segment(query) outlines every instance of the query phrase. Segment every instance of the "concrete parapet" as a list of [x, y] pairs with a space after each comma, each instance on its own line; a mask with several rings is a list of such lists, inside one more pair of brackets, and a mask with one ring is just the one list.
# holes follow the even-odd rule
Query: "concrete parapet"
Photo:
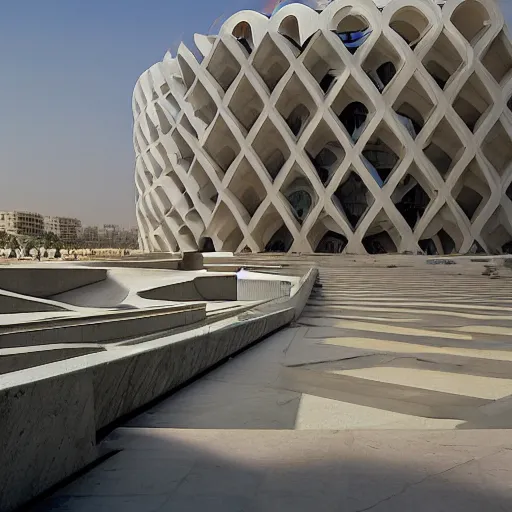
[[32, 347], [24, 349], [17, 348], [15, 349], [0, 349], [0, 374], [5, 374], [58, 361], [68, 360], [72, 358], [105, 350], [104, 347], [91, 345], [73, 346], [66, 343], [61, 345], [55, 345], [48, 347]]
[[26, 313], [31, 312], [65, 311], [65, 308], [50, 302], [51, 301], [40, 300], [10, 292], [0, 291], [0, 314]]
[[106, 343], [149, 334], [199, 322], [206, 317], [205, 304], [197, 305], [182, 305], [151, 310], [141, 310], [113, 313], [88, 317], [77, 317], [26, 323], [22, 328], [18, 325], [0, 328], [0, 348], [21, 347], [61, 343]]
[[137, 294], [144, 299], [158, 300], [179, 301], [226, 301], [237, 300], [237, 280], [236, 275], [222, 275], [220, 276], [210, 275], [196, 277], [187, 281], [179, 282], [148, 290], [143, 290]]
[[48, 375], [44, 378], [32, 379], [28, 376], [21, 376], [22, 372], [0, 377], [0, 510], [4, 512], [12, 510], [91, 463], [97, 458], [96, 431], [94, 419], [94, 400], [93, 383], [87, 371], [81, 371], [72, 373], [63, 372], [57, 375]]
[[8, 267], [0, 269], [0, 289], [24, 295], [42, 298], [47, 298], [51, 296], [84, 286], [92, 284], [106, 279], [107, 275], [107, 269], [71, 268], [56, 267], [52, 268], [38, 267], [20, 267]]
[[211, 327], [190, 338], [153, 345], [145, 350], [137, 349], [121, 349], [94, 354], [6, 375], [0, 378], [0, 497], [0, 510], [6, 512], [14, 509], [93, 461], [96, 457], [95, 438], [96, 431], [177, 387], [219, 362], [268, 334], [291, 322], [294, 313], [293, 309], [288, 308], [244, 322], [235, 322], [214, 331]]
[[[169, 392], [265, 336], [289, 324], [296, 316], [295, 307], [301, 307], [309, 294], [314, 279], [312, 272], [297, 285], [292, 297], [282, 298], [240, 315], [182, 333], [160, 337], [134, 346], [125, 346], [31, 368], [0, 376], [0, 511], [8, 512], [13, 510], [92, 462], [96, 458], [95, 438], [97, 430], [107, 427], [115, 421]], [[186, 312], [197, 313], [191, 304]]]

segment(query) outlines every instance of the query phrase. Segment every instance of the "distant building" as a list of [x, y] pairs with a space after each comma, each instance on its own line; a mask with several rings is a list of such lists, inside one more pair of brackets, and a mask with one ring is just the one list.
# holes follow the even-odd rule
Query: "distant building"
[[39, 236], [43, 234], [44, 230], [44, 220], [43, 216], [37, 213], [12, 211], [0, 211], [0, 231], [4, 231], [10, 234], [18, 236]]
[[138, 248], [139, 244], [138, 239], [138, 229], [136, 228], [125, 229], [116, 224], [105, 224], [101, 227], [95, 226], [84, 227], [83, 231], [82, 240], [84, 245], [89, 248], [129, 248], [133, 249]]
[[99, 231], [97, 226], [89, 226], [84, 228], [83, 227], [82, 235], [82, 239], [85, 244], [89, 246], [97, 246], [97, 245], [99, 241]]
[[44, 232], [52, 232], [60, 238], [62, 242], [69, 242], [74, 241], [80, 238], [82, 234], [82, 230], [81, 221], [75, 218], [47, 216], [44, 219]]

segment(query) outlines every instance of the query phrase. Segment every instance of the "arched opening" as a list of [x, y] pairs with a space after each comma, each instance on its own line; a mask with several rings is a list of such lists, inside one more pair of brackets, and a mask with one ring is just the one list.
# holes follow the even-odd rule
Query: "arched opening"
[[507, 189], [506, 191], [506, 195], [512, 202], [512, 182]]
[[354, 54], [364, 43], [369, 37], [372, 32], [368, 25], [368, 23], [363, 17], [355, 15], [350, 15], [342, 18], [333, 31], [339, 38], [350, 53]]
[[368, 110], [363, 103], [357, 101], [349, 104], [345, 107], [338, 117], [355, 143], [357, 141], [362, 132], [362, 129], [366, 121], [368, 114]]
[[231, 232], [224, 241], [223, 246], [223, 250], [231, 252], [235, 252], [238, 247], [243, 239], [243, 233], [237, 225]]
[[290, 155], [290, 150], [288, 146], [285, 142], [280, 133], [275, 127], [269, 119], [263, 125], [253, 143], [253, 147], [258, 156], [269, 174], [272, 180], [276, 178], [282, 167]]
[[488, 248], [491, 253], [501, 253], [510, 251], [512, 244], [512, 221], [502, 206], [499, 206], [494, 212], [487, 222], [482, 230], [482, 236]]
[[497, 83], [501, 83], [506, 77], [510, 76], [510, 72], [512, 69], [512, 50], [510, 42], [506, 34], [502, 31], [493, 41], [483, 57], [482, 62], [485, 67], [493, 77]]
[[158, 131], [150, 117], [146, 113], [146, 121], [148, 129], [149, 134], [149, 138], [148, 142], [150, 143], [155, 142], [158, 138], [159, 136]]
[[336, 190], [332, 197], [333, 202], [340, 212], [344, 215], [354, 230], [360, 221], [368, 210], [370, 205], [368, 189], [359, 175], [352, 171], [349, 175], [344, 178]]
[[357, 15], [348, 15], [343, 17], [338, 21], [336, 20], [336, 16], [334, 17], [335, 23], [337, 22], [335, 30], [337, 33], [352, 32], [365, 30], [368, 26], [367, 20], [361, 16]]
[[284, 223], [275, 233], [265, 247], [265, 251], [270, 252], [280, 252], [284, 253], [289, 251], [293, 243], [293, 238], [290, 232]]
[[338, 54], [321, 31], [317, 34], [303, 60], [303, 64], [319, 85], [324, 94], [328, 92], [332, 85], [342, 72], [344, 68], [344, 64]]
[[189, 65], [184, 58], [180, 55], [178, 55], [178, 64], [180, 68], [182, 77], [187, 90], [192, 86], [194, 82], [196, 77], [194, 73]]
[[301, 50], [300, 32], [297, 17], [290, 15], [283, 19], [277, 31], [297, 48]]
[[438, 212], [421, 235], [421, 240], [426, 240], [431, 239], [435, 245], [437, 254], [456, 254], [460, 249], [464, 240], [464, 236], [455, 219], [449, 207], [445, 204]]
[[380, 92], [388, 85], [396, 73], [396, 67], [392, 62], [388, 61], [380, 65], [376, 70], [376, 74], [379, 80], [377, 83], [377, 87]]
[[434, 241], [430, 238], [428, 239], [424, 239], [419, 241], [418, 244], [425, 255], [438, 255], [438, 253], [436, 245]]
[[434, 131], [428, 144], [424, 149], [424, 153], [440, 174], [445, 180], [458, 161], [465, 148], [461, 142], [459, 137], [447, 120], [444, 118], [438, 125]]
[[484, 85], [474, 72], [464, 85], [453, 104], [454, 109], [464, 122], [469, 129], [474, 132], [480, 124], [479, 121], [481, 117], [493, 103], [493, 101]]
[[434, 61], [430, 61], [425, 66], [428, 72], [429, 72], [441, 89], [443, 89], [451, 76], [449, 72], [438, 63]]
[[295, 136], [298, 136], [302, 129], [306, 124], [310, 116], [310, 112], [308, 108], [303, 104], [299, 104], [294, 108], [290, 114], [286, 119], [286, 121], [292, 132]]
[[225, 146], [216, 154], [216, 160], [222, 170], [227, 171], [227, 170], [236, 157], [236, 154], [232, 147]]
[[243, 21], [238, 24], [234, 28], [232, 33], [234, 37], [238, 40], [242, 47], [246, 50], [248, 54], [251, 54], [254, 49], [254, 45], [251, 26], [247, 21]]
[[383, 208], [373, 220], [367, 230], [362, 242], [365, 249], [369, 254], [373, 254], [396, 253], [401, 243], [401, 236], [393, 223], [392, 223], [384, 209]]
[[454, 240], [453, 240], [447, 232], [443, 229], [442, 229], [436, 234], [439, 238], [443, 251], [444, 254], [452, 254], [456, 252], [456, 248]]
[[159, 234], [154, 234], [153, 237], [154, 237], [155, 245], [157, 252], [168, 252], [169, 248], [163, 239]]
[[191, 180], [191, 189], [196, 191], [197, 196], [203, 205], [210, 211], [214, 209], [218, 195], [217, 191], [204, 169], [196, 159], [189, 173]]
[[240, 152], [240, 146], [227, 125], [221, 117], [218, 117], [214, 124], [214, 128], [210, 133], [205, 145], [205, 149], [220, 169], [221, 173], [225, 173]]
[[413, 75], [398, 96], [393, 105], [393, 109], [397, 114], [399, 120], [407, 130], [413, 139], [418, 135], [434, 108], [434, 104], [422, 85], [420, 79]]
[[327, 185], [336, 169], [340, 164], [344, 157], [345, 153], [340, 144], [336, 142], [329, 142], [317, 155], [312, 161], [314, 166], [321, 181], [324, 186]]
[[415, 108], [410, 104], [404, 101], [396, 110], [400, 121], [405, 127], [414, 140], [423, 127], [424, 123], [423, 118], [416, 108]]
[[269, 35], [267, 34], [259, 46], [255, 54], [253, 61], [253, 66], [266, 84], [270, 92], [272, 92], [277, 84], [281, 79], [288, 69], [290, 65], [288, 61]]
[[235, 79], [240, 71], [241, 67], [239, 63], [221, 40], [219, 42], [208, 64], [207, 69], [224, 91], [226, 92]]
[[210, 237], [203, 237], [200, 241], [199, 246], [199, 250], [202, 252], [215, 252], [215, 247], [213, 241]]
[[408, 45], [413, 49], [414, 49], [425, 33], [429, 26], [429, 21], [419, 10], [409, 7], [405, 7], [394, 14], [390, 22], [390, 27], [401, 36]]
[[423, 60], [423, 64], [440, 88], [444, 89], [449, 80], [455, 73], [463, 63], [463, 60], [459, 53], [454, 46], [444, 31], [439, 36], [436, 41]]
[[244, 157], [233, 176], [228, 188], [240, 202], [247, 212], [252, 217], [265, 198], [267, 193], [265, 188], [257, 174], [246, 158]]
[[512, 142], [501, 121], [498, 120], [485, 138], [482, 144], [482, 149], [485, 156], [499, 174], [501, 177], [506, 172], [512, 163]]
[[381, 189], [389, 177], [396, 168], [405, 149], [402, 145], [400, 141], [389, 127], [382, 122], [370, 138], [362, 151], [363, 161], [368, 170]]
[[451, 21], [467, 41], [473, 46], [480, 38], [489, 26], [489, 16], [484, 6], [478, 0], [463, 0], [454, 11], [451, 17]]
[[349, 77], [331, 105], [331, 108], [336, 115], [354, 143], [358, 140], [363, 131], [366, 126], [368, 119], [369, 109], [366, 105], [373, 107], [368, 97], [357, 82], [353, 77]]
[[316, 107], [315, 103], [311, 96], [302, 82], [295, 73], [293, 74], [284, 89], [276, 105], [277, 110], [286, 121], [293, 134], [297, 137], [303, 130]]
[[188, 101], [193, 108], [195, 117], [201, 121], [205, 126], [209, 126], [214, 119], [217, 113], [217, 106], [210, 95], [202, 84], [199, 81], [194, 87], [188, 97]]
[[250, 130], [261, 113], [263, 109], [263, 102], [245, 75], [238, 85], [229, 105], [230, 109], [237, 119], [248, 132]]
[[161, 106], [157, 103], [155, 105], [155, 110], [157, 115], [160, 128], [163, 134], [167, 134], [171, 129], [171, 125], [168, 119]]
[[307, 190], [302, 189], [300, 190], [296, 190], [286, 195], [287, 199], [291, 206], [295, 216], [300, 225], [303, 223], [310, 211], [313, 203], [313, 200], [310, 194]]
[[322, 183], [326, 186], [345, 157], [345, 151], [328, 125], [325, 120], [321, 120], [319, 124], [308, 141], [305, 146], [305, 150], [315, 169]]
[[380, 233], [364, 237], [362, 241], [364, 247], [368, 254], [383, 254], [394, 253], [398, 252], [397, 248], [390, 235], [385, 231], [380, 232]]
[[332, 231], [327, 231], [318, 244], [315, 250], [315, 253], [320, 253], [341, 254], [346, 246], [348, 242], [346, 237], [336, 232]]
[[[391, 197], [393, 202], [398, 210], [404, 218], [411, 229], [414, 230], [430, 203], [431, 199], [429, 195], [425, 189], [429, 186], [424, 180], [421, 173], [414, 163], [404, 178], [398, 185]], [[424, 182], [425, 188], [422, 185], [421, 182]]]

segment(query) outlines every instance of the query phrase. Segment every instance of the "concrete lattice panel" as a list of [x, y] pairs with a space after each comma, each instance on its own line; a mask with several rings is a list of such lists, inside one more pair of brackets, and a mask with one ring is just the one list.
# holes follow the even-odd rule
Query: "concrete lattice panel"
[[147, 251], [188, 251], [214, 249], [219, 251], [392, 252], [464, 253], [470, 251], [511, 252], [512, 245], [512, 113], [506, 105], [512, 94], [512, 47], [502, 14], [493, 0], [449, 0], [442, 5], [429, 0], [394, 0], [377, 4], [370, 0], [335, 0], [318, 12], [302, 4], [287, 5], [271, 16], [244, 10], [227, 19], [216, 36], [195, 36], [199, 59], [182, 43], [174, 58], [169, 54], [140, 77], [133, 98], [137, 196], [136, 211], [143, 248]]

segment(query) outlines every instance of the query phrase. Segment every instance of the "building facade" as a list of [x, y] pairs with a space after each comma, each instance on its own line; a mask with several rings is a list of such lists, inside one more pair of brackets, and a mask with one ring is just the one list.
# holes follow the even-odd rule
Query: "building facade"
[[30, 212], [9, 211], [0, 211], [0, 231], [4, 231], [11, 235], [35, 237], [43, 234], [44, 230], [44, 219], [42, 215]]
[[495, 0], [374, 0], [334, 0], [320, 9], [292, 2], [279, 6], [271, 16], [244, 10], [227, 19], [216, 35], [194, 36], [200, 60], [184, 45], [145, 72], [136, 84], [133, 100], [137, 198], [136, 211], [142, 247], [146, 251], [193, 251], [197, 250], [362, 253], [403, 252], [438, 254], [475, 252], [512, 253], [512, 47], [503, 17]]
[[59, 237], [62, 242], [66, 243], [78, 240], [82, 234], [82, 228], [81, 221], [75, 218], [59, 217], [46, 216], [44, 219], [44, 232], [52, 232]]
[[95, 226], [90, 226], [83, 229], [82, 243], [88, 248], [117, 248], [136, 249], [139, 247], [138, 228], [132, 228], [126, 229], [114, 224], [106, 224], [101, 227]]

